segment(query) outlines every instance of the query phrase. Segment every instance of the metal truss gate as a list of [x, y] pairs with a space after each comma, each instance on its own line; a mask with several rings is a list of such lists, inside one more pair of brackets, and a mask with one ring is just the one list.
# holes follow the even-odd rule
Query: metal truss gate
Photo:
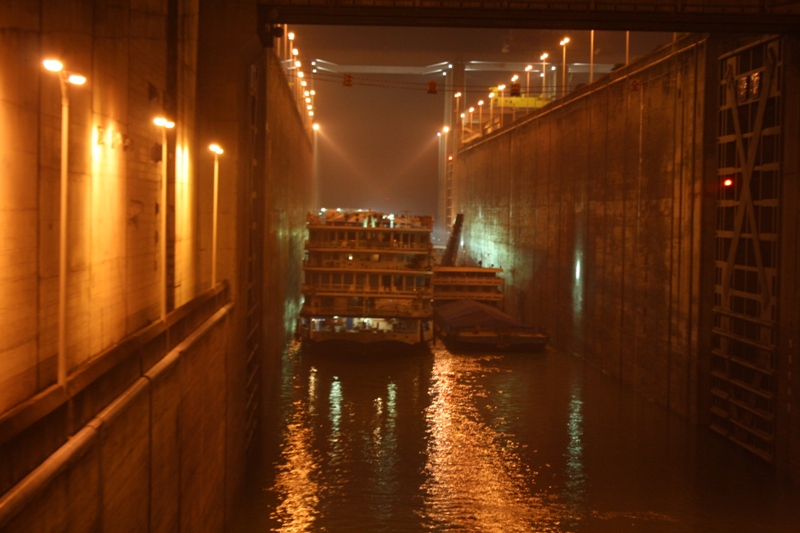
[[711, 360], [711, 428], [743, 448], [770, 462], [774, 462], [776, 429], [777, 329], [778, 274], [780, 234], [779, 217], [782, 177], [782, 48], [780, 38], [766, 38], [723, 55], [719, 61], [718, 181], [713, 346]]

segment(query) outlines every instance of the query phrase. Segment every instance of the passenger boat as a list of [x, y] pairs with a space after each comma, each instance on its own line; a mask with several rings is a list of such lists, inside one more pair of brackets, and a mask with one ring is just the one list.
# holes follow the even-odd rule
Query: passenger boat
[[432, 216], [405, 216], [401, 217], [372, 211], [354, 211], [342, 212], [329, 210], [320, 215], [309, 215], [307, 222], [306, 256], [303, 263], [304, 281], [302, 288], [304, 303], [299, 317], [298, 332], [301, 339], [308, 342], [341, 341], [364, 344], [387, 342], [414, 345], [433, 340], [432, 274]]

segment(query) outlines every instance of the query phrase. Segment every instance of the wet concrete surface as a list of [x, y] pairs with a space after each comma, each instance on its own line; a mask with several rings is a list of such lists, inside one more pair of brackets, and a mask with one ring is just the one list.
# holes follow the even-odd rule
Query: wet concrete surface
[[777, 480], [767, 466], [735, 449], [705, 428], [693, 428], [655, 404], [647, 402], [575, 357], [549, 349], [541, 353], [453, 354], [440, 345], [404, 353], [357, 355], [341, 351], [307, 353], [294, 345], [284, 357], [281, 376], [268, 409], [261, 466], [253, 468], [252, 483], [240, 515], [239, 532], [330, 532], [688, 532], [795, 532], [800, 524], [800, 491]]

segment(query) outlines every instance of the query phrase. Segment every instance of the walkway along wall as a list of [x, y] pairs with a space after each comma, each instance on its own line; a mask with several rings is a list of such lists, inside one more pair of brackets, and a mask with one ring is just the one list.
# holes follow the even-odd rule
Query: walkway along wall
[[[33, 3], [20, 1], [0, 8], [0, 70], [14, 76], [0, 76], [0, 160], [6, 172], [0, 203], [0, 498], [0, 531], [223, 531], [232, 520], [258, 418], [261, 375], [282, 353], [291, 313], [298, 307], [299, 283], [288, 273], [300, 270], [305, 212], [311, 197], [311, 142], [269, 49], [262, 48], [252, 24], [256, 2], [139, 1], [52, 1]], [[60, 100], [58, 77], [41, 69], [41, 58], [54, 54], [71, 69], [88, 76], [87, 86], [70, 88], [67, 348], [63, 382], [57, 377], [61, 359], [57, 350]], [[216, 284], [211, 279], [213, 162], [209, 142], [218, 142], [226, 150], [220, 158], [219, 233]], [[167, 159], [162, 163], [162, 133], [152, 118], [165, 115], [177, 123], [166, 135]], [[167, 264], [167, 313], [161, 318], [160, 266]], [[166, 163], [168, 202], [161, 204], [161, 176]], [[281, 130], [281, 137], [270, 136], [267, 123]], [[159, 243], [167, 242], [166, 264]]]
[[[720, 73], [721, 54], [744, 44], [700, 36], [685, 37], [557, 102], [461, 149], [456, 164], [457, 211], [465, 213], [465, 253], [487, 265], [500, 265], [506, 272], [506, 311], [550, 334], [553, 345], [580, 356], [646, 396], [697, 423], [710, 424], [719, 407], [714, 398], [726, 398], [725, 426], [715, 428], [739, 445], [778, 465], [780, 470], [800, 479], [797, 401], [791, 394], [791, 375], [797, 375], [796, 341], [767, 342], [773, 362], [769, 393], [772, 407], [759, 406], [760, 390], [735, 398], [737, 380], [746, 381], [743, 391], [765, 381], [760, 372], [740, 373], [719, 383], [720, 361], [728, 368], [738, 356], [712, 357], [723, 338], [740, 332], [722, 330], [714, 310], [722, 305], [714, 296], [720, 294], [717, 249], [721, 235], [716, 218], [725, 167], [719, 161], [720, 94], [724, 91]], [[784, 335], [795, 336], [798, 329], [796, 268], [791, 267], [792, 283], [783, 282], [783, 317], [792, 316]], [[797, 136], [784, 136], [787, 145], [786, 178], [796, 179]], [[797, 202], [796, 190], [783, 214], [794, 228]], [[786, 258], [797, 256], [797, 238], [792, 229], [792, 240], [783, 242]], [[797, 111], [788, 106], [784, 124], [796, 124]], [[763, 62], [735, 75], [750, 76], [764, 69]], [[765, 436], [768, 453], [750, 441], [757, 435]], [[761, 418], [774, 422], [766, 433], [758, 425], [757, 409]]]

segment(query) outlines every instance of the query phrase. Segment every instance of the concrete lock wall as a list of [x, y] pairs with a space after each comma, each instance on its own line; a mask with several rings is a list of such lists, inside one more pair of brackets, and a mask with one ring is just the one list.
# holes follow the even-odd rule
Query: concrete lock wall
[[[256, 2], [228, 1], [206, 4], [191, 0], [66, 1], [20, 2], [0, 5], [0, 159], [4, 173], [0, 206], [0, 443], [0, 531], [178, 530], [221, 531], [231, 521], [258, 415], [261, 374], [277, 364], [298, 307], [300, 282], [290, 273], [301, 270], [304, 218], [311, 195], [311, 139], [271, 50], [260, 46], [253, 23]], [[70, 87], [67, 351], [64, 381], [58, 381], [59, 188], [61, 99], [58, 77], [40, 68], [45, 55], [58, 55], [69, 69], [89, 78], [85, 87]], [[226, 150], [220, 158], [219, 232], [216, 285], [211, 284], [213, 158], [207, 144], [217, 141]], [[151, 120], [165, 114], [177, 124], [167, 135], [169, 203], [160, 205], [162, 133]], [[161, 214], [167, 213], [169, 311], [161, 321]], [[255, 349], [251, 346], [253, 313], [260, 329]], [[264, 312], [286, 304], [287, 314]]]
[[709, 339], [703, 333], [702, 301], [710, 299], [712, 287], [704, 286], [701, 265], [710, 250], [702, 245], [714, 236], [708, 233], [708, 176], [715, 177], [715, 145], [706, 142], [705, 104], [717, 86], [707, 87], [708, 40], [692, 36], [608, 76], [504, 130], [467, 147], [458, 154], [456, 171], [458, 212], [464, 212], [466, 253], [485, 264], [503, 267], [506, 280], [506, 311], [550, 334], [553, 345], [577, 354], [639, 391], [675, 411], [696, 419], [705, 415], [698, 413], [698, 366], [701, 353]]
[[[795, 382], [798, 371], [798, 236], [799, 111], [796, 36], [744, 36], [712, 38], [697, 35], [684, 38], [575, 92], [566, 98], [464, 148], [456, 155], [456, 210], [465, 213], [465, 253], [486, 265], [502, 266], [506, 280], [506, 311], [550, 334], [553, 345], [578, 355], [647, 397], [698, 424], [707, 424], [739, 446], [770, 462], [781, 475], [800, 481], [800, 429]], [[732, 328], [717, 316], [728, 313], [742, 320], [722, 299], [724, 280], [718, 275], [732, 259], [718, 248], [735, 232], [717, 220], [719, 210], [746, 209], [754, 190], [753, 218], [763, 229], [761, 237], [780, 251], [778, 263], [769, 265], [777, 275], [775, 285], [748, 288], [752, 301], [770, 294], [767, 316], [743, 319], [775, 326], [776, 335], [759, 337], [761, 360], [749, 362], [747, 353], [719, 353], [718, 339], [728, 336], [745, 341], [751, 333]], [[728, 130], [720, 134], [720, 95], [729, 82], [722, 66], [743, 56], [740, 77], [764, 75], [763, 59], [766, 41], [777, 53], [778, 77], [761, 98], [783, 102], [763, 135], [779, 139], [780, 151], [771, 150], [763, 139], [755, 152], [757, 172], [772, 171], [778, 189], [767, 193], [742, 179], [734, 203], [721, 189], [730, 167], [746, 167], [739, 156], [733, 163], [722, 156], [734, 137]], [[712, 424], [712, 395], [731, 402], [723, 414], [735, 430]], [[752, 96], [734, 104], [742, 117], [756, 108]], [[742, 258], [734, 258], [753, 273], [762, 269], [756, 258]], [[753, 407], [751, 398], [734, 392], [742, 388], [767, 401]], [[743, 426], [754, 412], [770, 425]], [[759, 229], [744, 231], [748, 243], [759, 239]], [[747, 441], [749, 432], [762, 441]], [[754, 136], [746, 129], [743, 143]]]

